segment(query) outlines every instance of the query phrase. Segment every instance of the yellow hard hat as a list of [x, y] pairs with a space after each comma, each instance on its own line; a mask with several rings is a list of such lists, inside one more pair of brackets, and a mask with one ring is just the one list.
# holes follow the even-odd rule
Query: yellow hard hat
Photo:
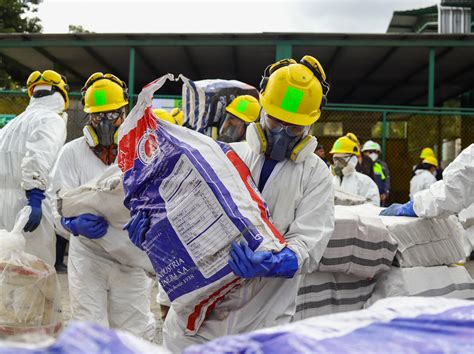
[[126, 84], [116, 76], [111, 74], [105, 74], [98, 72], [91, 75], [82, 89], [84, 110], [87, 113], [91, 113], [104, 112], [116, 110], [125, 106], [128, 104], [128, 93]]
[[172, 112], [170, 112], [175, 121], [177, 125], [182, 126], [183, 124], [183, 112], [177, 107], [174, 108], [170, 111]]
[[359, 141], [357, 137], [354, 133], [349, 132], [349, 133], [346, 134], [346, 138], [347, 137], [351, 140], [358, 144], [359, 144]]
[[27, 80], [27, 88], [29, 97], [32, 97], [34, 89], [37, 85], [50, 85], [57, 88], [63, 97], [65, 102], [65, 106], [64, 110], [67, 110], [69, 106], [69, 99], [68, 95], [69, 87], [66, 78], [55, 71], [51, 70], [46, 70], [42, 73], [39, 71], [35, 71], [31, 73]]
[[255, 97], [248, 95], [237, 96], [226, 108], [226, 111], [247, 123], [251, 123], [256, 121], [259, 118], [261, 107], [258, 101]]
[[427, 157], [435, 157], [435, 155], [433, 149], [426, 147], [427, 148], [423, 148], [421, 153], [419, 157], [423, 159]]
[[422, 162], [428, 164], [435, 166], [437, 169], [439, 166], [439, 164], [437, 158], [433, 156], [426, 156]]
[[298, 63], [293, 63], [280, 67], [272, 73], [262, 87], [261, 97], [260, 101], [262, 106], [267, 114], [279, 120], [295, 125], [309, 126], [319, 119], [321, 113], [320, 109], [329, 87], [325, 80], [326, 76], [319, 62], [314, 58], [310, 56], [306, 56]]
[[351, 154], [356, 156], [360, 156], [360, 152], [359, 149], [358, 144], [351, 139], [346, 136], [340, 137], [342, 138], [337, 139], [333, 146], [331, 151], [329, 152], [332, 154]]
[[170, 112], [167, 111], [163, 109], [154, 109], [153, 112], [156, 117], [162, 120], [164, 120], [168, 122], [173, 124], [177, 124], [177, 122]]

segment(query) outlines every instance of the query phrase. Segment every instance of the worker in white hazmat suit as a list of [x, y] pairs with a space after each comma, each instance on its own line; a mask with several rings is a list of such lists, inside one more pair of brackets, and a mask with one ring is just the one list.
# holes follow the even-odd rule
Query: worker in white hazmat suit
[[443, 179], [433, 184], [427, 189], [417, 192], [414, 196], [414, 200], [403, 204], [394, 204], [381, 212], [381, 215], [390, 216], [404, 216], [430, 218], [441, 218], [458, 213], [465, 222], [466, 228], [466, 236], [474, 247], [474, 144], [471, 144], [458, 155], [454, 161], [443, 171]]
[[[72, 318], [76, 320], [91, 321], [109, 327], [127, 330], [151, 341], [155, 335], [155, 321], [150, 309], [152, 280], [147, 275], [143, 268], [124, 264], [123, 259], [117, 259], [104, 245], [102, 238], [115, 238], [114, 250], [120, 254], [135, 254], [138, 249], [129, 241], [127, 233], [121, 230], [109, 235], [108, 228], [109, 222], [101, 216], [88, 213], [70, 217], [60, 217], [56, 222], [57, 227], [71, 234], [68, 263], [68, 278]], [[111, 165], [116, 163], [118, 129], [126, 117], [125, 107], [128, 103], [128, 96], [126, 84], [114, 75], [109, 74], [95, 73], [87, 81], [82, 91], [83, 97], [84, 111], [89, 114], [89, 123], [83, 128], [84, 136], [70, 142], [63, 147], [53, 172], [53, 182], [55, 190], [76, 188], [103, 174]], [[137, 256], [146, 257], [145, 253]]]
[[413, 176], [410, 182], [410, 200], [414, 201], [414, 195], [418, 192], [425, 189], [429, 188], [432, 184], [436, 182], [436, 177], [438, 165], [438, 160], [434, 157], [426, 157], [418, 167], [415, 171]]
[[26, 110], [7, 124], [0, 132], [0, 199], [1, 203], [0, 218], [0, 229], [12, 230], [17, 214], [25, 205], [29, 205], [32, 211], [24, 230], [27, 252], [37, 256], [53, 266], [55, 262], [55, 251], [56, 239], [50, 202], [46, 195], [50, 182], [49, 176], [59, 152], [66, 139], [66, 111], [69, 105], [68, 86], [64, 77], [52, 70], [47, 70], [42, 73], [38, 71], [33, 72], [28, 78], [27, 83], [28, 94], [31, 98]]
[[[247, 141], [231, 145], [249, 168], [258, 187], [267, 203], [274, 224], [286, 240], [288, 246], [278, 253], [252, 251], [245, 242], [232, 245], [229, 264], [236, 275], [247, 279], [239, 288], [229, 294], [213, 309], [195, 336], [185, 336], [186, 319], [177, 315], [172, 305], [164, 324], [164, 345], [173, 352], [180, 352], [189, 345], [204, 342], [221, 336], [245, 332], [290, 322], [295, 314], [297, 293], [304, 274], [315, 271], [326, 247], [334, 226], [334, 191], [329, 170], [323, 161], [313, 153], [317, 145], [316, 139], [308, 134], [311, 126], [320, 116], [321, 105], [329, 88], [325, 80], [325, 74], [318, 61], [306, 55], [299, 64], [292, 60], [281, 61], [267, 68], [262, 83], [261, 103], [263, 108], [261, 123], [251, 123], [247, 130]], [[146, 216], [144, 220], [137, 220], [135, 227], [129, 229], [131, 239], [140, 240], [146, 231]]]
[[335, 188], [351, 194], [365, 198], [367, 202], [380, 207], [380, 199], [377, 184], [368, 176], [356, 171], [356, 166], [358, 162], [357, 156], [360, 156], [360, 151], [357, 142], [346, 136], [344, 136], [336, 140], [330, 152], [333, 156], [333, 164], [332, 168], [333, 176], [333, 181]]

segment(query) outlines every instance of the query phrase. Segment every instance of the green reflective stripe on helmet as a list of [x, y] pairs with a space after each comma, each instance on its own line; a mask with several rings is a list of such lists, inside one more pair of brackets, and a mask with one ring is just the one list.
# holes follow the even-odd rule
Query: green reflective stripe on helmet
[[237, 105], [236, 108], [237, 111], [244, 114], [247, 109], [249, 102], [246, 100], [240, 100]]
[[373, 166], [373, 169], [374, 173], [381, 176], [382, 180], [386, 180], [384, 179], [386, 178], [382, 167], [379, 163], [375, 162]]
[[337, 140], [334, 145], [334, 150], [339, 150], [341, 147], [342, 142], [341, 140]]
[[302, 99], [304, 95], [304, 92], [300, 90], [290, 86], [288, 86], [284, 97], [281, 104], [281, 108], [287, 111], [292, 113], [296, 113], [301, 103]]
[[101, 106], [106, 104], [107, 102], [106, 95], [106, 91], [104, 90], [98, 90], [93, 93], [94, 102], [95, 106]]

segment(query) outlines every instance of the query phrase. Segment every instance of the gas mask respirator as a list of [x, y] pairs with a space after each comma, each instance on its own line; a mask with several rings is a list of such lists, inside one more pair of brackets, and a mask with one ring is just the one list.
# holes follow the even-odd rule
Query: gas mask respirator
[[116, 160], [118, 149], [117, 144], [119, 127], [121, 123], [117, 121], [122, 119], [123, 111], [115, 111], [113, 112], [104, 112], [93, 114], [92, 113], [88, 124], [83, 129], [83, 133], [87, 143], [97, 157], [106, 165], [111, 165]]
[[308, 135], [309, 127], [301, 126], [284, 125], [264, 115], [262, 118], [262, 124], [258, 123], [251, 123], [247, 129], [246, 139], [251, 149], [258, 154], [263, 154], [272, 159], [278, 161], [289, 159], [296, 163], [300, 163], [304, 161], [308, 155], [313, 153], [317, 145], [317, 141], [315, 137]]

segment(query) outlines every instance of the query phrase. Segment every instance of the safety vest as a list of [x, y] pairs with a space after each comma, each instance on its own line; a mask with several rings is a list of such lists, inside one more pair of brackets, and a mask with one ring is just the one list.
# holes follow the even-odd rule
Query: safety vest
[[374, 174], [379, 175], [381, 178], [383, 182], [386, 178], [385, 173], [384, 175], [383, 169], [381, 164], [377, 162], [374, 162], [373, 167]]

